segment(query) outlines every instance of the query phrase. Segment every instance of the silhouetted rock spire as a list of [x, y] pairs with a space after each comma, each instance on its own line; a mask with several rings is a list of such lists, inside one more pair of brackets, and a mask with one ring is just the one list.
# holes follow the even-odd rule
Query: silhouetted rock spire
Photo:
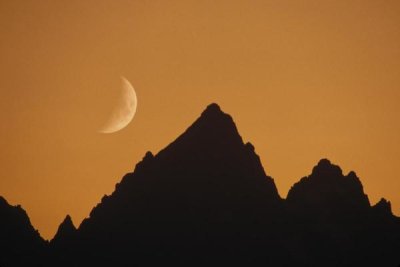
[[73, 238], [76, 232], [76, 229], [74, 225], [70, 216], [71, 215], [67, 215], [63, 221], [60, 225], [56, 234], [52, 240], [51, 239], [51, 243], [57, 246], [59, 244], [67, 241]]

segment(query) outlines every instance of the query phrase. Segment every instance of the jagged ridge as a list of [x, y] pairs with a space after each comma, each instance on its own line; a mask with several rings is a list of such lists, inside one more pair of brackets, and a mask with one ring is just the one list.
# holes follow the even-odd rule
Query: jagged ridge
[[[321, 160], [309, 176], [303, 178], [291, 188], [285, 201], [279, 196], [273, 179], [266, 175], [259, 158], [250, 143], [244, 143], [231, 117], [223, 112], [217, 104], [211, 104], [191, 126], [172, 143], [155, 155], [148, 151], [133, 173], [125, 175], [112, 194], [104, 197], [76, 230], [69, 215], [66, 217], [50, 244], [50, 266], [111, 266], [175, 264], [196, 265], [229, 264], [287, 266], [291, 265], [304, 266], [394, 266], [399, 263], [398, 252], [400, 248], [400, 220], [391, 213], [390, 202], [383, 199], [372, 208], [359, 179], [354, 172], [344, 175], [341, 169], [326, 159]], [[0, 212], [3, 203], [0, 197]], [[9, 266], [26, 266], [15, 264]]]

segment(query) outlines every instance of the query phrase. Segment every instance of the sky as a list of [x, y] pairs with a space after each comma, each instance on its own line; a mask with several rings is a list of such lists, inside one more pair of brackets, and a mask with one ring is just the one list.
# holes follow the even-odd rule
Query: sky
[[[360, 178], [373, 205], [382, 197], [391, 201], [394, 213], [400, 216], [400, 2], [396, 0], [351, 0], [201, 1], [130, 1], [82, 0], [78, 1], [0, 0], [0, 194], [14, 205], [20, 204], [27, 212], [34, 227], [47, 239], [51, 239], [67, 213], [78, 226], [105, 194], [110, 194], [125, 173], [131, 172], [148, 150], [156, 153], [176, 138], [196, 119], [208, 104], [215, 102], [233, 118], [245, 142], [249, 141], [254, 145], [268, 175], [273, 177], [281, 196], [285, 198], [290, 187], [302, 177], [308, 175], [321, 158], [328, 158], [347, 172], [354, 170]], [[136, 89], [138, 101], [137, 112], [129, 126], [113, 135], [97, 133], [109, 116], [121, 93], [121, 75], [127, 78]]]

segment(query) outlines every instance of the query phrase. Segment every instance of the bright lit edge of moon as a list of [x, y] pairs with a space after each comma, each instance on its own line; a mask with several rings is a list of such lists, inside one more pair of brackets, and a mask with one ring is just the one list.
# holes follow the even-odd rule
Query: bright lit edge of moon
[[100, 133], [107, 134], [114, 133], [121, 130], [127, 126], [132, 120], [136, 112], [137, 106], [137, 96], [134, 88], [132, 85], [125, 77], [121, 76], [122, 89], [120, 101], [113, 110], [108, 120], [104, 125], [98, 132]]

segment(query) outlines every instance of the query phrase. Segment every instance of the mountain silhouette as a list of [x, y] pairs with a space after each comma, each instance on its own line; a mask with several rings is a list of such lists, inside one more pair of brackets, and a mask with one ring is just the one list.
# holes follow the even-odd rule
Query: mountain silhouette
[[[222, 111], [217, 104], [211, 104], [204, 110], [199, 118], [178, 138], [155, 155], [147, 151], [142, 161], [137, 164], [134, 171], [125, 175], [112, 194], [104, 197], [76, 230], [69, 215], [62, 222], [55, 236], [49, 244], [45, 243], [46, 253], [42, 261], [51, 266], [145, 266], [166, 265], [205, 266], [209, 265], [292, 266], [396, 266], [400, 263], [400, 219], [392, 214], [390, 202], [384, 199], [371, 207], [368, 197], [364, 192], [361, 182], [354, 172], [344, 175], [341, 169], [326, 159], [322, 159], [312, 170], [310, 175], [303, 178], [290, 189], [286, 199], [280, 198], [273, 179], [265, 173], [254, 147], [249, 143], [244, 143], [231, 117]], [[18, 240], [19, 236], [15, 233], [9, 235], [8, 239]], [[29, 223], [24, 230], [33, 229]], [[27, 266], [16, 263], [8, 266]], [[40, 244], [45, 242], [37, 235]]]
[[287, 198], [288, 204], [294, 206], [303, 212], [311, 212], [320, 215], [338, 215], [343, 214], [352, 215], [365, 211], [370, 208], [370, 204], [368, 198], [364, 193], [362, 185], [359, 179], [354, 172], [350, 172], [347, 176], [344, 176], [339, 166], [333, 165], [328, 159], [323, 159], [314, 167], [311, 175], [303, 178], [293, 186], [288, 193]]
[[[212, 103], [191, 126], [173, 142], [155, 156], [149, 152], [137, 166], [134, 172], [126, 175], [111, 196], [105, 196], [99, 205], [93, 209], [88, 219], [84, 220], [78, 230], [77, 247], [81, 248], [81, 259], [95, 251], [101, 255], [97, 260], [103, 264], [114, 264], [128, 262], [135, 264], [158, 264], [166, 261], [192, 264], [205, 264], [212, 261], [227, 262], [235, 260], [248, 261], [261, 254], [257, 252], [273, 244], [264, 240], [278, 239], [276, 233], [271, 233], [265, 228], [273, 227], [283, 202], [278, 193], [272, 178], [266, 175], [260, 161], [251, 144], [243, 142], [231, 117], [221, 111], [218, 105]], [[136, 251], [137, 255], [132, 259], [132, 251]], [[274, 256], [283, 250], [276, 251]], [[94, 261], [88, 258], [88, 262]]]
[[399, 261], [400, 244], [398, 219], [393, 215], [389, 203], [382, 199], [376, 206], [371, 207], [368, 197], [364, 192], [361, 182], [353, 171], [344, 176], [340, 167], [333, 164], [327, 159], [322, 159], [313, 169], [311, 175], [303, 178], [292, 187], [288, 193], [286, 203], [290, 210], [291, 221], [295, 223], [291, 227], [297, 234], [297, 238], [290, 243], [296, 248], [296, 258], [301, 259], [305, 265], [320, 266], [395, 266]]
[[47, 243], [41, 238], [37, 230], [34, 229], [25, 211], [19, 206], [11, 206], [4, 198], [0, 196], [0, 267], [15, 266], [44, 266], [47, 257], [46, 252]]

